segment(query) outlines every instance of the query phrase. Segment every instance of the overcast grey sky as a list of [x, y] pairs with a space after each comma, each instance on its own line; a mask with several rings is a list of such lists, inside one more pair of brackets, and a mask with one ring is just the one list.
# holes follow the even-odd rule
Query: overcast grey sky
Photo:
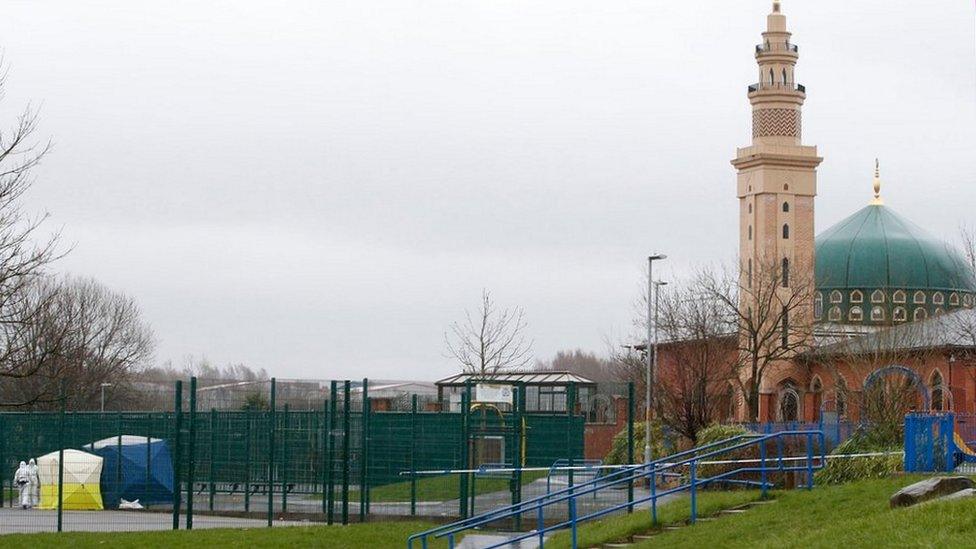
[[[205, 355], [217, 363], [242, 362], [284, 377], [439, 378], [457, 370], [444, 355], [443, 331], [489, 287], [502, 305], [523, 305], [538, 358], [572, 347], [604, 352], [604, 339], [626, 336], [646, 254], [656, 249], [670, 254], [665, 276], [678, 276], [699, 263], [731, 259], [736, 245], [734, 174], [729, 161], [751, 135], [746, 85], [757, 80], [753, 52], [772, 2], [766, 0], [708, 1], [423, 0], [135, 2], [34, 0], [5, 2], [0, 37], [11, 71], [2, 112], [8, 121], [28, 100], [41, 107], [41, 131], [56, 140], [56, 150], [39, 171], [27, 208], [47, 212], [74, 250], [57, 269], [94, 277], [137, 298], [159, 338], [158, 360]], [[886, 204], [939, 235], [951, 238], [962, 221], [976, 222], [976, 69], [973, 0], [785, 0], [784, 9], [802, 53], [797, 78], [808, 87], [803, 140], [821, 147], [818, 232], [869, 201], [873, 158], [881, 157]]]

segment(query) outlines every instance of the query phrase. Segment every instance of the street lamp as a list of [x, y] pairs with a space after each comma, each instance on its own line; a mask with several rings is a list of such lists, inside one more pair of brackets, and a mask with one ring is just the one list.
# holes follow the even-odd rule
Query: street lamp
[[[650, 437], [651, 429], [653, 369], [654, 365], [652, 361], [657, 357], [652, 355], [652, 344], [656, 339], [656, 298], [652, 300], [653, 293], [656, 285], [653, 276], [653, 261], [666, 259], [667, 255], [661, 254], [648, 256], [648, 288], [647, 303], [648, 307], [647, 324], [646, 360], [645, 401], [645, 437], [644, 462], [648, 463], [652, 460]], [[653, 355], [656, 355], [656, 344], [653, 350]]]
[[105, 388], [113, 386], [113, 383], [100, 383], [101, 393], [101, 412], [105, 412]]

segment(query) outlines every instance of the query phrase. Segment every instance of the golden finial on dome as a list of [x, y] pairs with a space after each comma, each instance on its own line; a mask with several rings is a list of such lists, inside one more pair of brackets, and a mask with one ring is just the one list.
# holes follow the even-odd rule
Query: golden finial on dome
[[881, 186], [880, 173], [880, 168], [879, 161], [876, 157], [876, 164], [874, 178], [873, 183], [874, 197], [870, 204], [873, 205], [883, 205], [883, 201], [880, 195]]

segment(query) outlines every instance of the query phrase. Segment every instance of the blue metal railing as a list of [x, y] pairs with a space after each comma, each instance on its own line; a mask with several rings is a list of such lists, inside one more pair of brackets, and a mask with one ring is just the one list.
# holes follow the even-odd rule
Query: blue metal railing
[[[644, 503], [650, 503], [652, 524], [657, 524], [657, 502], [660, 498], [685, 491], [689, 492], [691, 506], [690, 519], [693, 524], [697, 519], [697, 493], [700, 488], [712, 483], [727, 482], [743, 482], [759, 486], [764, 498], [770, 485], [768, 481], [768, 473], [803, 472], [806, 476], [806, 489], [813, 489], [813, 472], [822, 468], [826, 460], [825, 438], [822, 431], [808, 430], [804, 431], [785, 431], [769, 434], [746, 434], [698, 447], [644, 464], [625, 466], [619, 470], [596, 479], [472, 517], [412, 535], [407, 540], [407, 549], [412, 549], [414, 542], [419, 540], [422, 548], [426, 549], [430, 538], [447, 538], [449, 548], [453, 548], [458, 534], [500, 520], [534, 512], [537, 524], [534, 531], [515, 535], [488, 548], [493, 549], [538, 536], [539, 547], [544, 548], [545, 534], [567, 528], [571, 530], [572, 548], [577, 548], [579, 523], [594, 519]], [[615, 505], [581, 516], [577, 514], [576, 502], [577, 498], [617, 485], [644, 478], [648, 479], [649, 495], [628, 502]], [[545, 508], [563, 502], [568, 505], [570, 519], [546, 527], [544, 520]], [[683, 474], [674, 471], [688, 469], [688, 482], [662, 491], [657, 490], [657, 476], [677, 476], [683, 478]], [[806, 457], [784, 457], [786, 438], [806, 439]], [[699, 477], [699, 465], [753, 464], [758, 466], [742, 466], [704, 478]], [[716, 461], [722, 455], [757, 446], [760, 454], [759, 459]], [[760, 482], [732, 478], [744, 474], [759, 474]], [[775, 443], [776, 457], [767, 455], [767, 445], [771, 442]], [[814, 439], [819, 447], [819, 456], [814, 454]], [[789, 465], [799, 460], [800, 465]]]

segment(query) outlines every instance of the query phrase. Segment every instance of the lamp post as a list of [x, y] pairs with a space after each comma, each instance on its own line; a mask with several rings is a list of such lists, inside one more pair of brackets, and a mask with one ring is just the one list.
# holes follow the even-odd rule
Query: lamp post
[[648, 256], [648, 288], [647, 303], [648, 307], [647, 322], [646, 360], [645, 399], [645, 433], [644, 462], [648, 463], [652, 460], [650, 437], [651, 429], [653, 382], [653, 361], [656, 357], [656, 344], [652, 353], [652, 344], [656, 337], [656, 299], [652, 299], [655, 286], [653, 275], [653, 261], [666, 259], [667, 255], [661, 254]]
[[108, 383], [100, 383], [101, 395], [101, 412], [105, 412], [105, 388], [110, 387], [114, 384]]

